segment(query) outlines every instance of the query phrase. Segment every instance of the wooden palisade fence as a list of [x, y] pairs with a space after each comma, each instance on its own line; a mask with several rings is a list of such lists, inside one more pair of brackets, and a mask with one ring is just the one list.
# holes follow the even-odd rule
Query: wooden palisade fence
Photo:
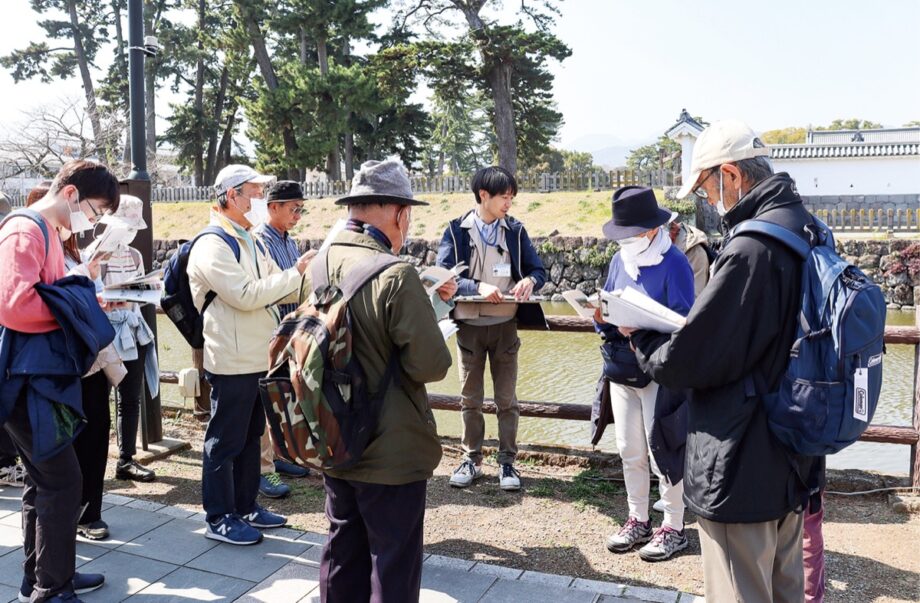
[[899, 209], [863, 208], [865, 209], [835, 209], [829, 210], [823, 209], [814, 211], [815, 215], [835, 231], [840, 232], [869, 232], [873, 231], [888, 232], [903, 232], [920, 230], [920, 209], [903, 208]]
[[[655, 187], [670, 186], [675, 183], [675, 174], [666, 171], [646, 173], [630, 170], [614, 170], [610, 171], [542, 173], [532, 172], [518, 174], [519, 189], [523, 191], [540, 192], [600, 190], [610, 190], [629, 185], [642, 185]], [[470, 191], [471, 174], [464, 175], [414, 176], [410, 178], [413, 191], [418, 194], [455, 193], [465, 193]], [[157, 187], [153, 189], [152, 196], [154, 202], [184, 202], [213, 200], [215, 190], [209, 186], [183, 186], [179, 187]], [[348, 180], [307, 182], [303, 183], [305, 195], [309, 198], [337, 197], [347, 194], [351, 186]]]
[[[871, 425], [859, 440], [871, 442], [906, 445], [910, 446], [910, 477], [912, 488], [920, 491], [920, 456], [917, 451], [920, 440], [920, 308], [918, 308], [915, 325], [910, 327], [898, 326], [889, 326], [885, 328], [884, 340], [886, 344], [905, 344], [914, 346], [914, 368], [912, 422], [910, 426]], [[584, 421], [590, 421], [591, 405], [521, 400], [519, 404], [521, 416]], [[547, 316], [547, 322], [550, 330], [556, 332], [595, 332], [591, 320], [575, 316]], [[193, 363], [198, 368], [201, 375], [201, 394], [195, 401], [195, 413], [202, 421], [207, 419], [210, 406], [208, 389], [201, 370], [200, 350], [197, 355], [193, 354]], [[428, 394], [432, 409], [460, 411], [461, 407], [459, 396]], [[178, 374], [172, 371], [161, 371], [161, 383], [178, 384]], [[483, 412], [496, 414], [495, 401], [487, 399], [483, 406]]]

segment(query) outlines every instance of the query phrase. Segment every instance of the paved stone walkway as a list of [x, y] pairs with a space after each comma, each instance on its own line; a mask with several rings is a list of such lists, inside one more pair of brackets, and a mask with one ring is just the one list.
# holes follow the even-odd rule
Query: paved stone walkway
[[[235, 601], [277, 603], [319, 602], [318, 563], [325, 535], [288, 529], [266, 530], [263, 543], [249, 547], [231, 546], [204, 538], [204, 514], [113, 494], [104, 496], [104, 516], [113, 536], [102, 542], [77, 541], [77, 565], [80, 571], [102, 573], [107, 577], [105, 587], [80, 597], [88, 603], [117, 602], [150, 603]], [[676, 591], [632, 586], [515, 569], [431, 554], [424, 560], [421, 601], [427, 603], [478, 602], [487, 603], [612, 603], [621, 601], [671, 603], [703, 602], [703, 598]], [[21, 577], [20, 489], [0, 489], [0, 602], [15, 601]]]

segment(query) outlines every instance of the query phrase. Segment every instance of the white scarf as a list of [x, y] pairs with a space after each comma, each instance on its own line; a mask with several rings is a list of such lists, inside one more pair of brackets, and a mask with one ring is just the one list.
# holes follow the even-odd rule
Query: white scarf
[[622, 247], [620, 253], [626, 273], [635, 281], [638, 279], [641, 267], [652, 266], [659, 264], [663, 259], [664, 254], [668, 251], [672, 244], [670, 236], [660, 227], [654, 238], [646, 249], [636, 254], [629, 253]]

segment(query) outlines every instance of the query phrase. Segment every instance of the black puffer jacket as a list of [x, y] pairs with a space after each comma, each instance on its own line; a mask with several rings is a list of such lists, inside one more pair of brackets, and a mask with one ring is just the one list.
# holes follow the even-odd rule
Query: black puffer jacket
[[[715, 262], [713, 277], [696, 301], [683, 328], [672, 336], [641, 330], [631, 336], [641, 365], [658, 383], [669, 388], [694, 390], [688, 409], [688, 432], [684, 477], [685, 499], [690, 510], [709, 520], [730, 523], [759, 522], [777, 519], [801, 508], [808, 498], [808, 479], [815, 459], [789, 454], [771, 434], [759, 394], [777, 388], [786, 367], [800, 305], [802, 261], [778, 241], [757, 235], [742, 235], [728, 242]], [[723, 218], [723, 227], [728, 229], [755, 216], [803, 233], [810, 219], [790, 177], [782, 172], [759, 183]]]

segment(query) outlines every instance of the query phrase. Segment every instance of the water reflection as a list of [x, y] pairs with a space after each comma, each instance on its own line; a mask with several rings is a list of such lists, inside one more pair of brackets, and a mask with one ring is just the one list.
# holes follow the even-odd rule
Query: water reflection
[[[557, 333], [522, 331], [518, 393], [519, 399], [591, 405], [593, 399], [595, 383], [600, 373], [599, 337], [588, 333]], [[911, 420], [913, 347], [905, 345], [890, 345], [884, 363], [884, 380], [881, 403], [874, 419], [878, 424], [909, 425]], [[828, 465], [835, 468], [856, 468], [903, 473], [908, 471], [908, 447], [887, 444], [857, 443], [840, 453], [829, 457]], [[520, 421], [519, 443], [561, 444], [588, 447], [590, 435], [588, 422], [522, 417]], [[189, 365], [190, 354], [187, 346], [168, 320], [162, 315], [159, 319], [161, 343], [160, 357], [163, 369], [176, 370]], [[459, 395], [455, 340], [448, 342], [455, 362], [447, 377], [429, 388], [432, 392]], [[461, 434], [460, 414], [452, 411], [435, 411], [440, 434], [457, 436]], [[913, 325], [913, 313], [889, 312], [888, 325]], [[497, 439], [497, 423], [494, 415], [486, 415], [486, 438]], [[546, 304], [546, 314], [573, 314], [568, 304]], [[612, 429], [608, 431], [598, 448], [616, 451]], [[181, 405], [174, 386], [164, 386], [163, 397]], [[486, 379], [486, 397], [492, 396], [490, 379]]]

